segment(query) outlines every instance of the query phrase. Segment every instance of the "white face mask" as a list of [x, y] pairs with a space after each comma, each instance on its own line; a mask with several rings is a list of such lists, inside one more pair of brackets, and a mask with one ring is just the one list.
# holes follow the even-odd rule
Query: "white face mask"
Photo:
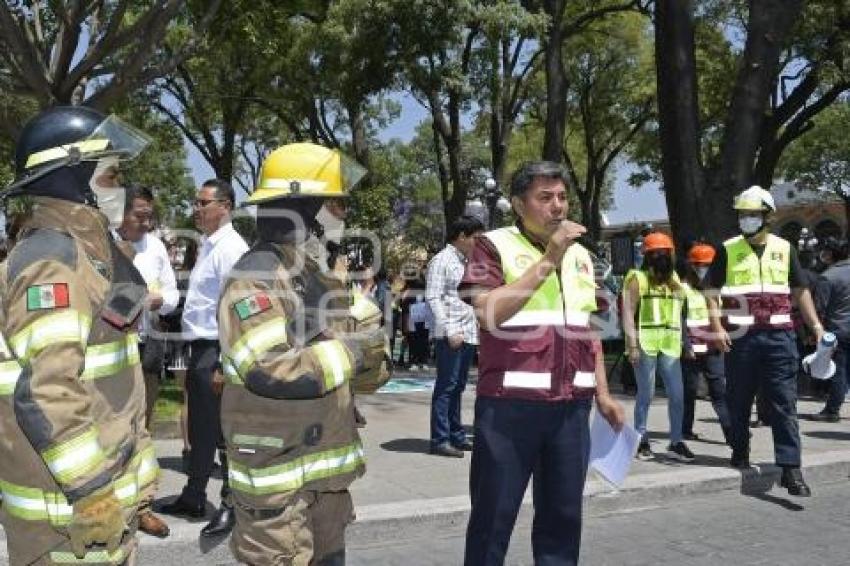
[[699, 280], [702, 281], [706, 276], [709, 270], [709, 266], [700, 266], [694, 268], [695, 272], [696, 273]]
[[316, 215], [316, 221], [321, 224], [324, 230], [324, 238], [328, 241], [340, 244], [344, 235], [345, 227], [345, 220], [338, 218], [328, 210], [326, 206], [323, 206]]
[[761, 218], [753, 216], [747, 216], [739, 218], [739, 226], [742, 232], [746, 236], [750, 236], [754, 235], [760, 231], [763, 225], [763, 221]]
[[117, 229], [123, 221], [126, 197], [126, 193], [124, 188], [119, 186], [114, 186], [106, 187], [98, 185], [98, 179], [112, 167], [117, 167], [118, 163], [118, 158], [107, 158], [99, 161], [90, 182], [90, 187], [97, 198], [97, 207], [108, 219], [110, 228]]

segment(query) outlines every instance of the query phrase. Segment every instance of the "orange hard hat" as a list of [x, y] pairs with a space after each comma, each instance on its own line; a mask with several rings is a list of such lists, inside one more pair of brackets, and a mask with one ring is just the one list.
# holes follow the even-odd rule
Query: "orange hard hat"
[[655, 250], [669, 250], [672, 252], [674, 249], [674, 244], [672, 239], [667, 235], [661, 232], [651, 232], [644, 237], [643, 244], [643, 252], [646, 253]]
[[699, 243], [692, 246], [688, 254], [688, 259], [691, 264], [708, 264], [712, 263], [716, 253], [714, 248], [710, 245], [703, 243]]

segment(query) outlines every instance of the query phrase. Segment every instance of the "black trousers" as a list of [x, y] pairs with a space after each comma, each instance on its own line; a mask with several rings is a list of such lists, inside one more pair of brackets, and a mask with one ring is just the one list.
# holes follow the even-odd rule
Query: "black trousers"
[[475, 436], [470, 475], [470, 493], [472, 506], [467, 532], [464, 565], [469, 566], [502, 566], [514, 525], [529, 479], [533, 475], [534, 516], [531, 536], [535, 566], [565, 566], [578, 564], [582, 521], [582, 498], [588, 464], [590, 443], [588, 422], [591, 403], [587, 400], [567, 402], [544, 402], [478, 397], [475, 408]]
[[188, 433], [191, 451], [188, 482], [181, 495], [186, 501], [195, 504], [202, 504], [206, 502], [206, 488], [213, 469], [216, 450], [218, 449], [222, 467], [223, 484], [221, 491], [222, 502], [228, 500], [229, 491], [226, 458], [220, 418], [221, 397], [213, 391], [213, 374], [215, 369], [219, 367], [220, 346], [218, 340], [195, 340], [190, 343], [190, 355], [186, 383], [188, 402]]

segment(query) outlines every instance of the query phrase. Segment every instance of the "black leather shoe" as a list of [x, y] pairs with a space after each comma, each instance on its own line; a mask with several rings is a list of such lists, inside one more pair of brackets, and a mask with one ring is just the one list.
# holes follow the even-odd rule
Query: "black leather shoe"
[[233, 508], [223, 504], [215, 513], [210, 521], [201, 531], [201, 535], [205, 537], [214, 537], [229, 534], [235, 523], [235, 514]]
[[749, 459], [749, 453], [746, 451], [737, 451], [733, 449], [733, 451], [730, 462], [730, 465], [734, 468], [741, 470], [749, 469], [751, 467]]
[[461, 458], [465, 457], [463, 451], [456, 448], [447, 443], [438, 445], [430, 447], [430, 454], [448, 457]]
[[788, 490], [789, 495], [795, 496], [806, 497], [811, 496], [811, 491], [809, 487], [803, 479], [800, 468], [796, 467], [784, 467], [781, 475], [780, 485]]
[[820, 413], [812, 414], [807, 417], [810, 421], [820, 422], [835, 423], [840, 422], [840, 418], [839, 414], [825, 411], [821, 411]]
[[181, 497], [177, 497], [173, 502], [161, 506], [156, 511], [163, 514], [175, 516], [182, 516], [196, 519], [205, 517], [206, 513], [205, 504], [196, 505], [188, 502]]
[[463, 442], [457, 443], [452, 444], [453, 447], [459, 450], [464, 451], [473, 451], [473, 443], [468, 440], [464, 440]]

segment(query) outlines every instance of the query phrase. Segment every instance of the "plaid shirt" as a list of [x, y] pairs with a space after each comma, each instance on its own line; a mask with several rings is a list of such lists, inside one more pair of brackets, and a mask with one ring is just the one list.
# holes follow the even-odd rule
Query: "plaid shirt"
[[465, 269], [466, 259], [454, 245], [449, 244], [430, 261], [427, 276], [426, 300], [431, 308], [435, 322], [435, 338], [446, 338], [462, 332], [465, 342], [471, 344], [478, 344], [478, 326], [472, 306], [461, 300], [458, 293], [458, 288], [463, 277]]

